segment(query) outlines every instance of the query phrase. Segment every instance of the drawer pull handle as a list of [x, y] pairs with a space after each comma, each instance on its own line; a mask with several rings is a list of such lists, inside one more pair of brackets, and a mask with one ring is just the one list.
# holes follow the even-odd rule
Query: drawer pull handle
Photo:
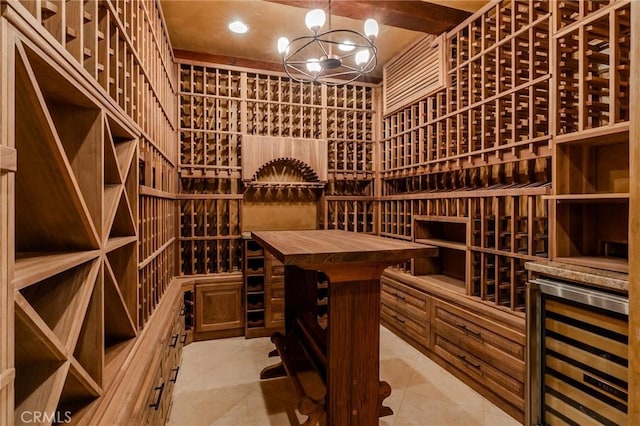
[[402, 296], [397, 293], [394, 293], [394, 296], [399, 299], [405, 301], [406, 299], [406, 297]]
[[175, 372], [175, 374], [173, 378], [169, 380], [171, 381], [169, 382], [176, 383], [180, 368], [180, 366], [178, 366], [170, 371]]
[[161, 384], [161, 385], [154, 388], [154, 390], [159, 391], [158, 394], [157, 398], [155, 403], [148, 406], [151, 408], [153, 408], [157, 411], [159, 408], [162, 397], [164, 390], [164, 383]]
[[466, 325], [462, 324], [460, 324], [456, 325], [466, 333], [471, 335], [481, 340], [482, 340], [482, 337], [481, 332], [474, 331], [468, 328]]
[[182, 335], [182, 339], [180, 343], [183, 345], [187, 344], [186, 343], [187, 338], [187, 334], [186, 333]]
[[393, 318], [397, 321], [403, 324], [405, 323], [405, 320], [404, 320], [400, 318], [396, 315], [392, 315]]
[[173, 341], [170, 345], [170, 347], [174, 348], [176, 347], [178, 342], [179, 334], [175, 334], [177, 335], [172, 336]]
[[465, 364], [473, 367], [474, 368], [479, 370], [481, 367], [481, 365], [480, 364], [476, 364], [467, 359], [466, 355], [462, 354], [458, 354], [458, 356]]

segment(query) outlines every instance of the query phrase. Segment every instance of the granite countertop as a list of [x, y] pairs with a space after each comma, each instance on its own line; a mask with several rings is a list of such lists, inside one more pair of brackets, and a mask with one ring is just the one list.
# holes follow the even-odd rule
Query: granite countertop
[[526, 269], [543, 275], [584, 284], [614, 291], [621, 292], [628, 292], [628, 276], [627, 274], [600, 269], [557, 262], [540, 260], [542, 261], [527, 262], [525, 265]]

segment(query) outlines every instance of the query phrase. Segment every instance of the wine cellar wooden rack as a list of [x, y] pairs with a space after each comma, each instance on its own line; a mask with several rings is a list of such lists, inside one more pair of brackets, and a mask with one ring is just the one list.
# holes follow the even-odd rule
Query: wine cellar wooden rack
[[[152, 414], [146, 404], [148, 383], [162, 381], [180, 356], [177, 348], [158, 354], [149, 348], [181, 331], [175, 275], [191, 281], [203, 338], [229, 336], [224, 324], [206, 323], [204, 304], [234, 302], [233, 332], [259, 335], [280, 325], [274, 306], [283, 303], [280, 266], [262, 254], [264, 281], [275, 286], [249, 292], [249, 278], [261, 275], [242, 235], [249, 218], [242, 215], [249, 203], [312, 203], [316, 227], [369, 233], [438, 246], [438, 257], [412, 260], [387, 272], [386, 319], [402, 334], [409, 327], [392, 316], [407, 313], [398, 289], [425, 302], [423, 317], [413, 319], [425, 332], [419, 345], [466, 381], [468, 365], [451, 355], [466, 343], [459, 329], [457, 344], [447, 340], [449, 312], [493, 333], [490, 324], [470, 311], [482, 312], [508, 328], [503, 337], [517, 344], [517, 362], [496, 367], [514, 378], [513, 400], [500, 403], [515, 417], [521, 416], [521, 335], [525, 314], [526, 262], [547, 259], [624, 273], [629, 269], [629, 224], [632, 159], [630, 153], [631, 89], [631, 0], [578, 1], [494, 0], [438, 40], [428, 65], [438, 80], [418, 99], [395, 92], [396, 102], [382, 115], [383, 86], [355, 83], [336, 87], [294, 82], [281, 73], [201, 62], [193, 54], [175, 61], [159, 0], [3, 0], [0, 22], [0, 101], [0, 346], [0, 424], [23, 423], [18, 415], [26, 410], [45, 412], [69, 411], [77, 423], [163, 422], [169, 407], [166, 397]], [[297, 158], [270, 159], [249, 181], [241, 172], [248, 136], [270, 139], [326, 141], [326, 178], [309, 181]], [[327, 321], [327, 282], [319, 277], [318, 320]], [[129, 369], [148, 361], [154, 371], [127, 376]], [[410, 79], [400, 72], [393, 75], [403, 88]], [[122, 399], [133, 392], [142, 395], [135, 402]]]
[[318, 219], [319, 226], [331, 229], [348, 229], [360, 232], [375, 233], [375, 203], [373, 198], [376, 91], [372, 86], [352, 84], [340, 87], [330, 87], [296, 82], [284, 76], [184, 60], [179, 66], [180, 84], [180, 160], [179, 165], [180, 187], [180, 232], [181, 274], [198, 275], [242, 271], [242, 204], [250, 190], [250, 199], [284, 199], [288, 197], [317, 198], [323, 184], [302, 181], [304, 175], [283, 176], [284, 170], [276, 161], [268, 170], [260, 169], [255, 181], [242, 182], [242, 135], [264, 136], [279, 140], [283, 138], [306, 138], [327, 140], [329, 180], [326, 197], [322, 203], [324, 211]]
[[385, 116], [382, 149], [382, 177], [404, 176], [476, 167], [486, 164], [498, 164], [550, 155], [549, 110], [549, 65], [550, 15], [547, 2], [497, 2], [447, 34], [449, 56], [446, 86], [423, 99]]
[[[455, 261], [458, 270], [466, 264], [465, 274], [446, 279], [428, 274], [442, 275], [438, 270], [443, 266], [424, 268], [424, 259], [414, 259], [412, 263], [403, 267], [408, 272], [462, 294], [467, 294], [496, 305], [503, 306], [513, 311], [522, 312], [524, 308], [524, 291], [527, 278], [523, 267], [526, 261], [549, 257], [549, 224], [548, 201], [542, 197], [549, 195], [549, 184], [538, 186], [520, 186], [515, 189], [472, 190], [440, 194], [430, 194], [429, 199], [423, 194], [401, 197], [385, 197], [381, 203], [381, 235], [426, 243], [442, 247], [446, 251], [453, 250], [463, 252]], [[452, 222], [465, 222], [466, 228], [463, 238], [447, 242], [447, 238], [422, 238], [421, 223], [429, 221]]]
[[[49, 69], [26, 41], [16, 47], [16, 148], [23, 156], [16, 174], [16, 205], [15, 263], [13, 270], [16, 311], [16, 381], [15, 392], [16, 414], [29, 410], [45, 410], [68, 409], [75, 413], [78, 400], [90, 400], [99, 396], [117, 370], [112, 354], [121, 340], [137, 336], [139, 328], [137, 269], [137, 135], [120, 120], [95, 108], [86, 108], [91, 100], [76, 89], [61, 96], [58, 87], [72, 90], [71, 83]], [[56, 158], [46, 167], [43, 160]], [[55, 304], [50, 303], [54, 294], [57, 299]]]
[[[5, 388], [15, 395], [15, 408], [5, 413], [13, 418], [6, 423], [23, 424], [20, 414], [28, 410], [50, 413], [69, 411], [74, 421], [108, 420], [114, 413], [104, 406], [109, 394], [142, 384], [143, 376], [122, 383], [123, 371], [120, 366], [133, 356], [136, 347], [155, 333], [151, 318], [175, 274], [176, 127], [177, 123], [176, 70], [159, 3], [152, 1], [3, 1], [2, 18], [3, 79], [13, 88], [10, 92], [2, 91], [3, 103], [16, 111], [15, 116], [4, 116], [0, 128], [16, 128], [2, 140], [21, 153], [15, 176], [15, 187], [3, 188], [3, 200], [8, 189], [10, 216], [16, 218], [15, 238], [6, 242], [11, 254], [7, 270], [15, 293], [15, 361], [16, 379]], [[149, 408], [142, 404], [119, 411], [120, 420], [141, 416]]]
[[[555, 99], [556, 108], [555, 115], [556, 125], [554, 129], [556, 150], [554, 195], [552, 199], [556, 225], [554, 258], [566, 262], [624, 272], [628, 272], [629, 172], [629, 110], [630, 40], [631, 36], [630, 17], [631, 6], [629, 1], [601, 2], [563, 2], [556, 4], [556, 15], [554, 41], [556, 70]], [[593, 230], [585, 234], [584, 229]]]
[[[444, 240], [439, 260], [416, 260], [400, 268], [446, 288], [516, 312], [524, 311], [524, 290], [527, 277], [523, 262], [540, 257], [549, 258], [549, 204], [543, 197], [551, 193], [551, 137], [549, 116], [551, 13], [546, 2], [503, 1], [494, 2], [447, 34], [448, 55], [445, 87], [384, 117], [381, 172], [382, 196], [380, 207], [380, 235], [410, 240], [419, 238], [429, 220], [464, 221], [467, 236], [454, 242]], [[445, 274], [452, 262], [466, 267], [465, 273]]]

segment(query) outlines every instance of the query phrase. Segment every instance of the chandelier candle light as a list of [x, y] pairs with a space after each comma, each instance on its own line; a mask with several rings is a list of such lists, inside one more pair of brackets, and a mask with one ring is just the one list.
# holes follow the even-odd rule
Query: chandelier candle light
[[329, 1], [329, 28], [327, 32], [319, 33], [326, 21], [325, 12], [321, 9], [315, 9], [308, 12], [305, 18], [305, 24], [312, 31], [313, 35], [297, 37], [290, 42], [286, 37], [279, 37], [277, 44], [278, 52], [282, 55], [284, 68], [286, 72], [293, 80], [301, 82], [316, 82], [328, 85], [341, 85], [355, 80], [361, 76], [374, 70], [377, 64], [377, 51], [373, 42], [378, 35], [379, 28], [377, 22], [373, 19], [367, 19], [364, 24], [364, 34], [348, 29], [331, 30], [331, 1]]

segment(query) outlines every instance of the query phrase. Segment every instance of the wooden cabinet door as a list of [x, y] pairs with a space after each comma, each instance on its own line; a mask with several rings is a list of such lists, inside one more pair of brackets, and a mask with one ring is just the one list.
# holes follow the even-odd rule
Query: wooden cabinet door
[[204, 332], [224, 330], [239, 328], [244, 326], [243, 316], [242, 289], [242, 283], [236, 284], [196, 284], [196, 332]]

